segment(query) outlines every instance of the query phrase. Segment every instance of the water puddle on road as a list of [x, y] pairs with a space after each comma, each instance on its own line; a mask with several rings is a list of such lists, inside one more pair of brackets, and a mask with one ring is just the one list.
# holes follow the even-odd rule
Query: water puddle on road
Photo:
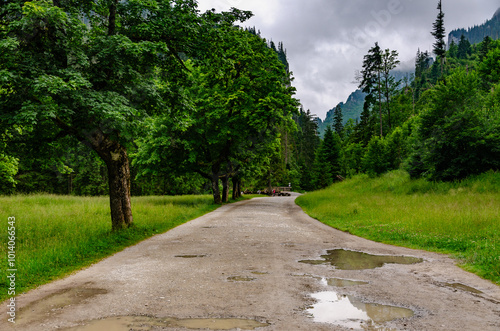
[[235, 276], [231, 277], [228, 277], [227, 280], [231, 282], [247, 282], [254, 281], [256, 278], [241, 276]]
[[30, 304], [20, 309], [19, 317], [16, 321], [16, 324], [20, 325], [47, 318], [47, 316], [54, 316], [63, 311], [65, 307], [73, 306], [101, 294], [105, 294], [109, 292], [104, 289], [94, 288], [79, 287], [75, 288], [69, 288], [60, 290]]
[[461, 290], [463, 291], [472, 293], [477, 294], [483, 294], [483, 292], [474, 288], [468, 286], [460, 283], [447, 283], [443, 285], [446, 287], [448, 287], [457, 290]]
[[404, 256], [373, 255], [366, 253], [339, 249], [328, 250], [326, 255], [321, 255], [322, 260], [303, 260], [298, 262], [316, 265], [323, 264], [329, 264], [336, 267], [337, 269], [346, 270], [354, 270], [373, 269], [381, 267], [385, 264], [414, 264], [423, 262], [423, 259], [414, 257]]
[[66, 329], [68, 331], [100, 331], [104, 330], [109, 331], [127, 331], [131, 330], [138, 331], [146, 331], [155, 330], [159, 328], [175, 328], [198, 329], [221, 330], [239, 329], [244, 330], [254, 330], [257, 328], [268, 326], [268, 323], [263, 323], [250, 319], [232, 319], [217, 318], [209, 319], [195, 318], [187, 319], [165, 318], [164, 319], [144, 316], [122, 316], [120, 317], [112, 317], [100, 320], [91, 321], [89, 324]]
[[315, 322], [339, 325], [347, 328], [380, 331], [386, 331], [391, 329], [384, 327], [383, 323], [402, 318], [408, 318], [414, 315], [413, 311], [409, 309], [371, 303], [365, 303], [355, 297], [346, 295], [341, 295], [333, 291], [328, 291], [311, 294], [318, 302], [306, 310], [312, 316]]

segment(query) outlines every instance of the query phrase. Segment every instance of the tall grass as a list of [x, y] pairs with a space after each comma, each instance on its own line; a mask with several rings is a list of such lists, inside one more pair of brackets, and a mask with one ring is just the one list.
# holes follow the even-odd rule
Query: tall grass
[[35, 287], [73, 271], [89, 265], [111, 254], [151, 236], [168, 230], [215, 209], [212, 198], [208, 196], [154, 197], [132, 197], [132, 204], [134, 216], [134, 226], [124, 231], [111, 232], [111, 225], [109, 205], [109, 197], [78, 197], [47, 195], [27, 195], [25, 196], [0, 197], [0, 256], [0, 302], [8, 297], [6, 272], [7, 268], [7, 238], [8, 218], [13, 216], [16, 220], [16, 265], [17, 269], [16, 294]]
[[395, 171], [378, 178], [371, 178], [361, 175], [341, 183], [335, 184], [327, 189], [307, 194], [298, 198], [297, 203], [311, 216], [326, 224], [344, 231], [376, 241], [403, 246], [447, 253], [458, 259], [460, 266], [500, 285], [500, 173], [487, 173], [461, 182], [449, 183], [439, 183], [422, 180], [411, 180], [408, 174], [402, 171]]

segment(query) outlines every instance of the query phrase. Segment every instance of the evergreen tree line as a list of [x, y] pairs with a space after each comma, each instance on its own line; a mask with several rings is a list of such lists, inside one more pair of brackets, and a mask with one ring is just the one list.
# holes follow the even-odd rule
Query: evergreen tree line
[[458, 180], [490, 170], [496, 171], [500, 170], [500, 67], [500, 41], [487, 37], [480, 43], [472, 45], [463, 37], [460, 42], [446, 50], [444, 43], [443, 14], [439, 7], [440, 13], [434, 25], [433, 35], [437, 38], [433, 52], [438, 55], [435, 61], [429, 52], [417, 52], [414, 77], [411, 81], [396, 82], [387, 70], [397, 65], [397, 52], [381, 49], [377, 42], [364, 58], [363, 69], [358, 76], [359, 86], [367, 95], [360, 121], [354, 126], [342, 127], [342, 108], [336, 109], [334, 124], [328, 128], [323, 141], [319, 144], [315, 157], [313, 182], [316, 188], [325, 187], [337, 180], [360, 173], [376, 176], [395, 169], [406, 169], [412, 177], [446, 181]]
[[449, 44], [451, 44], [451, 41], [459, 41], [462, 35], [472, 44], [476, 44], [482, 41], [486, 37], [490, 37], [494, 39], [500, 39], [500, 8], [492, 18], [481, 25], [477, 25], [473, 27], [466, 29], [457, 29], [450, 32], [450, 40]]

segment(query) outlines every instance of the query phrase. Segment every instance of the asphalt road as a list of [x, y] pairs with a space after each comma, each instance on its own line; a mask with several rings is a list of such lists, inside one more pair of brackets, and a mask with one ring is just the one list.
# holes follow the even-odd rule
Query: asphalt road
[[[262, 198], [226, 205], [211, 213], [124, 250], [86, 269], [17, 297], [16, 324], [8, 322], [7, 301], [2, 304], [4, 312], [0, 321], [0, 330], [106, 330], [184, 330], [188, 329], [233, 330], [344, 330], [353, 329], [376, 330], [500, 330], [500, 287], [456, 267], [453, 260], [443, 255], [376, 243], [332, 229], [309, 217], [294, 203], [295, 196], [289, 197]], [[378, 255], [405, 256], [423, 259], [421, 263], [405, 264], [389, 263], [373, 269], [343, 270], [330, 264], [318, 264], [327, 251], [338, 249], [362, 252]], [[356, 264], [357, 258], [341, 254], [340, 258]]]

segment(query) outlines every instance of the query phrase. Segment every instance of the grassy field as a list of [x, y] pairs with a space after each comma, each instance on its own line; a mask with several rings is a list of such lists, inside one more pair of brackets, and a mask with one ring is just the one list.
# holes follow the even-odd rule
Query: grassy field
[[500, 285], [500, 173], [489, 173], [457, 183], [435, 183], [422, 180], [410, 180], [408, 174], [402, 171], [395, 171], [378, 178], [370, 178], [364, 175], [333, 185], [327, 189], [307, 194], [298, 198], [297, 203], [311, 216], [332, 227], [372, 240], [402, 246], [446, 253], [456, 258], [462, 267]]
[[108, 197], [80, 197], [45, 195], [28, 195], [24, 196], [0, 197], [0, 218], [2, 226], [0, 253], [0, 301], [9, 298], [7, 274], [8, 264], [8, 217], [15, 217], [16, 245], [16, 294], [20, 293], [87, 266], [124, 248], [158, 233], [162, 233], [217, 208], [213, 203], [213, 198], [209, 196], [155, 197], [136, 197], [132, 199], [135, 226], [128, 230], [116, 233], [111, 232], [111, 224]]

